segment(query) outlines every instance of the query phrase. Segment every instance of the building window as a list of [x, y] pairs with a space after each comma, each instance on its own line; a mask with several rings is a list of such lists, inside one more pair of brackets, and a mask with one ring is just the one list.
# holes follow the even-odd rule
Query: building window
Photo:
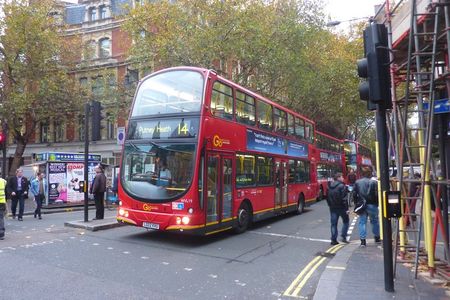
[[65, 125], [62, 120], [58, 120], [54, 121], [54, 141], [57, 142], [62, 142], [64, 141]]
[[93, 21], [97, 20], [97, 11], [95, 7], [91, 7], [93, 8], [89, 8], [89, 21]]
[[96, 41], [93, 40], [86, 42], [83, 55], [85, 60], [93, 59], [96, 58], [97, 55], [96, 50]]
[[101, 39], [99, 43], [99, 57], [101, 58], [105, 58], [109, 57], [111, 52], [110, 47], [111, 49], [111, 44], [110, 39], [106, 38], [102, 39]]
[[111, 115], [108, 114], [106, 119], [107, 121], [106, 129], [107, 131], [107, 139], [112, 140], [113, 140], [116, 138], [115, 129], [115, 124], [114, 120]]
[[104, 84], [103, 77], [101, 76], [99, 76], [91, 79], [93, 80], [92, 87], [92, 94], [97, 98], [103, 95], [104, 91]]
[[99, 18], [102, 19], [106, 19], [107, 17], [107, 9], [105, 5], [103, 5], [99, 7]]
[[40, 127], [40, 142], [43, 143], [48, 143], [49, 141], [49, 125], [48, 121], [43, 121], [45, 122], [41, 122]]
[[85, 87], [86, 87], [88, 83], [88, 79], [85, 77], [81, 77], [79, 80], [80, 86]]

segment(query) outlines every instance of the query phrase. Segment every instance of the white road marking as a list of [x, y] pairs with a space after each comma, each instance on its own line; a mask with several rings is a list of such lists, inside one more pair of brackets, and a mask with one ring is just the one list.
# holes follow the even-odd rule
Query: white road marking
[[327, 265], [326, 268], [329, 269], [330, 269], [345, 270], [346, 268], [345, 267], [335, 266], [331, 266]]
[[192, 268], [184, 268], [184, 270], [188, 271], [188, 272], [192, 271]]
[[208, 276], [215, 279], [216, 278], [219, 276], [214, 274], [209, 274]]
[[141, 259], [148, 259], [150, 258], [146, 256], [142, 256]]
[[130, 254], [130, 252], [128, 251], [123, 251], [123, 254]]
[[351, 239], [351, 235], [358, 219], [358, 216], [355, 216], [352, 220], [348, 230], [347, 232], [347, 236], [350, 237], [346, 240], [350, 241]]
[[162, 262], [162, 264], [167, 265], [171, 264], [168, 262]]
[[325, 239], [309, 238], [305, 237], [297, 236], [282, 234], [273, 233], [256, 231], [248, 231], [249, 233], [253, 233], [255, 234], [272, 236], [289, 238], [296, 239], [312, 241], [323, 242], [328, 243], [330, 242], [329, 239]]

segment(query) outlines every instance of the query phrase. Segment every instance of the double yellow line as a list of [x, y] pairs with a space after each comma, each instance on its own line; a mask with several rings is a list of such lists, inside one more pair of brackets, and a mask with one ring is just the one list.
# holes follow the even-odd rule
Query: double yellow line
[[[309, 279], [317, 268], [325, 261], [326, 257], [321, 256], [317, 256], [305, 267], [297, 277], [286, 290], [283, 294], [285, 296], [300, 297], [299, 293]], [[339, 244], [329, 248], [325, 253], [335, 254], [338, 251], [345, 245]]]

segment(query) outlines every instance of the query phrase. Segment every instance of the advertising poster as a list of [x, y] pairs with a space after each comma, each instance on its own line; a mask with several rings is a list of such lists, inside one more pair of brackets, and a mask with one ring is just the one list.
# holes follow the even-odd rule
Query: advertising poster
[[84, 180], [84, 163], [67, 163], [66, 166], [67, 166], [66, 170], [67, 178], [67, 202], [79, 202], [84, 200], [84, 194], [80, 192], [80, 181]]
[[67, 203], [67, 182], [66, 167], [66, 163], [48, 163], [48, 183], [49, 181], [48, 202], [49, 204], [56, 203]]
[[284, 139], [265, 133], [251, 130], [252, 129], [247, 129], [247, 149], [269, 153], [278, 154], [286, 154], [286, 144]]

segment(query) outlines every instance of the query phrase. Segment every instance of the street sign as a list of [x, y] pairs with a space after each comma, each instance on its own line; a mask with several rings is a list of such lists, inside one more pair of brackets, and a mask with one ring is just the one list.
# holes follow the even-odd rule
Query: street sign
[[[435, 100], [434, 103], [434, 114], [449, 113], [450, 111], [450, 106], [449, 99], [442, 99], [438, 100]], [[429, 108], [429, 103], [425, 102], [423, 104], [423, 108], [424, 110], [428, 110]]]
[[125, 136], [125, 127], [118, 127], [117, 130], [117, 144], [122, 145], [123, 145]]

